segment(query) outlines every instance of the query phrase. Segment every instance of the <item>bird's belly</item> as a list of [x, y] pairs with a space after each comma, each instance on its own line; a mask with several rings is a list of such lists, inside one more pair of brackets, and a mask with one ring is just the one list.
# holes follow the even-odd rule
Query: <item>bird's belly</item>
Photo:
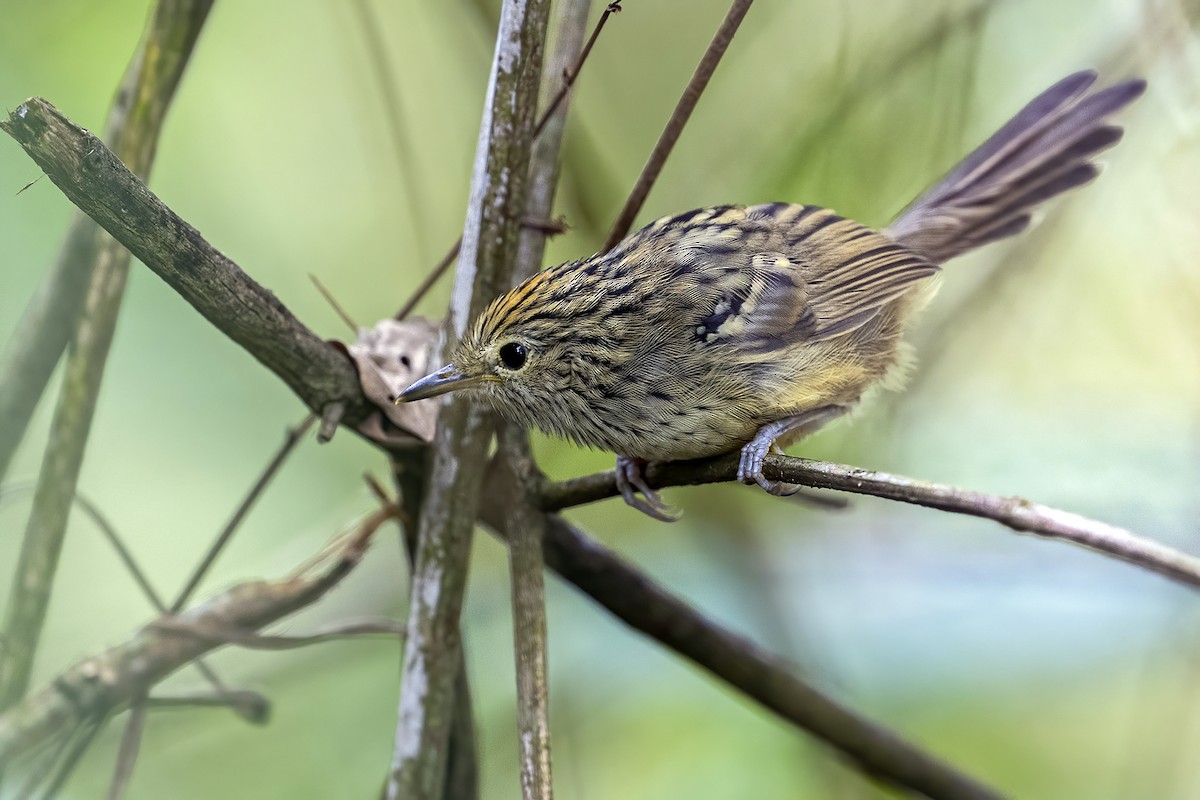
[[662, 422], [649, 431], [643, 431], [636, 434], [616, 437], [604, 446], [620, 454], [650, 461], [670, 461], [702, 458], [718, 455], [739, 449], [753, 438], [757, 431], [758, 425], [749, 421], [728, 417], [708, 419], [681, 419], [677, 421]]

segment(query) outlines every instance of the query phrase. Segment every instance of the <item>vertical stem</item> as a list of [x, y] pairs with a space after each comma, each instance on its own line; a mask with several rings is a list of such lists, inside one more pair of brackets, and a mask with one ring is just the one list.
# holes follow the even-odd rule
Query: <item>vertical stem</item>
[[545, 603], [543, 538], [545, 534], [544, 516], [533, 504], [538, 476], [533, 466], [526, 432], [516, 426], [506, 425], [500, 431], [500, 449], [510, 469], [506, 470], [512, 483], [505, 495], [512, 500], [505, 516], [505, 528], [509, 544], [517, 691], [517, 713], [520, 780], [523, 800], [550, 800], [553, 796], [548, 701], [547, 624]]
[[[26, 691], [43, 624], [105, 362], [123, 293], [129, 260], [129, 253], [106, 233], [96, 233], [98, 242], [83, 304], [83, 312], [72, 341], [62, 389], [19, 558], [3, 631], [4, 650], [0, 652], [0, 712], [21, 698]], [[129, 68], [120, 93], [131, 95], [127, 122], [114, 143], [116, 152], [136, 169], [148, 172], [163, 117], [213, 0], [162, 0], [152, 15], [149, 26]]]
[[[459, 654], [458, 675], [454, 691], [455, 701], [448, 742], [445, 784], [443, 788], [442, 800], [478, 800], [480, 795], [478, 760], [472, 702], [465, 662], [465, 653], [460, 645]], [[423, 504], [424, 451], [405, 449], [392, 453], [392, 467], [404, 514], [402, 528], [403, 543], [410, 571], [414, 569], [417, 546], [417, 531]]]
[[[413, 577], [393, 762], [386, 797], [410, 800], [436, 800], [442, 796], [448, 739], [461, 652], [458, 625], [483, 464], [492, 428], [491, 419], [462, 399], [452, 399], [443, 409], [430, 455], [432, 461], [418, 533], [417, 559]], [[504, 0], [478, 144], [467, 217], [445, 337], [449, 342], [461, 337], [473, 316], [510, 283], [524, 205], [526, 179], [550, 0]]]
[[[551, 800], [553, 793], [549, 715], [547, 638], [543, 553], [544, 519], [534, 500], [540, 477], [532, 462], [527, 434], [517, 426], [506, 424], [500, 429], [499, 450], [508, 463], [507, 473], [514, 479], [510, 494], [513, 502], [506, 517], [509, 543], [517, 688], [517, 711], [520, 783], [524, 800]], [[570, 94], [555, 95], [579, 57], [585, 37], [590, 0], [562, 0], [557, 7], [558, 43], [544, 70], [542, 94], [555, 104], [543, 121], [531, 158], [526, 216], [537, 218], [550, 218], [559, 173], [561, 144]], [[543, 258], [546, 237], [543, 231], [527, 228], [522, 230], [518, 248], [515, 280], [521, 280], [537, 270]]]

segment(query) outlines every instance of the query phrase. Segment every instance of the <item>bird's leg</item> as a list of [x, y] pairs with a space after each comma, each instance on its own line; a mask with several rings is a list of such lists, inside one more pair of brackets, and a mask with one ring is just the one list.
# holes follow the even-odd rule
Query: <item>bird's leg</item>
[[767, 480], [763, 474], [762, 467], [766, 454], [775, 448], [775, 441], [786, 434], [799, 432], [800, 437], [810, 433], [849, 410], [848, 406], [828, 405], [769, 423], [761, 428], [750, 442], [743, 447], [737, 475], [739, 481], [747, 484], [756, 483], [768, 492], [777, 496], [789, 496], [800, 489], [794, 485]]
[[[680, 512], [663, 502], [658, 493], [649, 487], [644, 478], [643, 469], [648, 462], [644, 459], [634, 458], [617, 454], [616, 463], [616, 484], [623, 498], [628, 505], [655, 519], [667, 522], [673, 522], [679, 520]], [[640, 492], [645, 499], [637, 497], [636, 492]]]

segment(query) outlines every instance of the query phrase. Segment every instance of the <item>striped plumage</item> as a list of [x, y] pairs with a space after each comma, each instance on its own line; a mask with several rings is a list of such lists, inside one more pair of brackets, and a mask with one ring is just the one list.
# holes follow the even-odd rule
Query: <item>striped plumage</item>
[[[779, 491], [761, 476], [762, 457], [776, 441], [796, 439], [853, 407], [866, 390], [885, 382], [903, 360], [903, 326], [930, 297], [940, 261], [1025, 228], [1032, 206], [1095, 177], [1094, 155], [1118, 141], [1121, 131], [1106, 118], [1138, 96], [1145, 84], [1134, 80], [1086, 95], [1095, 74], [1079, 72], [1047, 90], [881, 233], [816, 206], [776, 203], [699, 209], [655, 221], [603, 254], [549, 268], [497, 299], [478, 319], [454, 351], [453, 364], [413, 385], [400, 399], [416, 399], [467, 386], [479, 387], [500, 412], [527, 425], [620, 454], [618, 472], [627, 501], [659, 517], [666, 510], [640, 482], [639, 462], [696, 458], [743, 448], [742, 478]], [[648, 496], [646, 502], [633, 498], [635, 486]]]
[[[494, 370], [500, 347], [515, 340], [528, 349], [527, 363], [510, 379], [483, 384], [497, 408], [520, 421], [579, 442], [647, 460], [687, 459], [722, 453], [749, 441], [763, 424], [815, 403], [851, 402], [892, 365], [900, 332], [900, 300], [911, 285], [936, 273], [937, 268], [874, 231], [818, 207], [780, 204], [702, 209], [655, 222], [605, 254], [547, 269], [497, 301], [478, 319], [455, 352], [454, 363], [463, 373]], [[870, 328], [860, 336], [847, 335], [864, 326]]]

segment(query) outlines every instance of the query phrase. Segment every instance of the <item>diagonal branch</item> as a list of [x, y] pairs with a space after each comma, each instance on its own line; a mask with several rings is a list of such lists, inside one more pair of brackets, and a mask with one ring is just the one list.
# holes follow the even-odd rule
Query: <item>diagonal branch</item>
[[[101, 718], [125, 708], [168, 675], [226, 642], [178, 633], [169, 624], [160, 626], [152, 622], [129, 640], [66, 670], [48, 687], [25, 698], [0, 717], [0, 763], [7, 763], [87, 720]], [[397, 513], [394, 508], [384, 506], [367, 517], [326, 568], [317, 574], [295, 576], [274, 582], [254, 581], [240, 584], [175, 618], [178, 625], [200, 630], [236, 630], [244, 633], [255, 631], [316, 602], [349, 574], [362, 558], [374, 532]]]
[[[103, 256], [101, 252], [111, 246], [94, 221], [81, 213], [75, 214], [56, 261], [30, 301], [6, 347], [0, 366], [0, 428], [0, 477], [3, 477], [53, 370], [74, 331], [90, 277]], [[148, 178], [163, 122], [213, 0], [163, 0], [152, 13], [147, 29], [129, 64], [106, 120], [104, 137], [135, 173]]]
[[[955, 513], [991, 519], [1016, 531], [1066, 541], [1146, 569], [1193, 588], [1200, 588], [1200, 559], [1121, 528], [1020, 498], [997, 496], [921, 480], [832, 463], [794, 457], [767, 455], [763, 470], [769, 479], [804, 486], [869, 495]], [[652, 465], [646, 473], [651, 488], [735, 481], [739, 456], [732, 454], [705, 461], [681, 462]], [[542, 491], [542, 507], [550, 512], [617, 496], [614, 472], [604, 472], [548, 485]]]
[[160, 201], [98, 138], [72, 122], [47, 101], [35, 97], [19, 106], [0, 126], [18, 142], [67, 197], [162, 278], [207, 319], [287, 383], [312, 411], [320, 413], [331, 403], [345, 403], [345, 422], [357, 423], [370, 411], [350, 361], [304, 326], [277, 298], [211, 245], [191, 226]]
[[608, 251], [628, 234], [631, 227], [670, 154], [749, 8], [753, 0], [734, 0], [725, 18], [715, 34], [676, 106], [650, 156], [600, 250]]

